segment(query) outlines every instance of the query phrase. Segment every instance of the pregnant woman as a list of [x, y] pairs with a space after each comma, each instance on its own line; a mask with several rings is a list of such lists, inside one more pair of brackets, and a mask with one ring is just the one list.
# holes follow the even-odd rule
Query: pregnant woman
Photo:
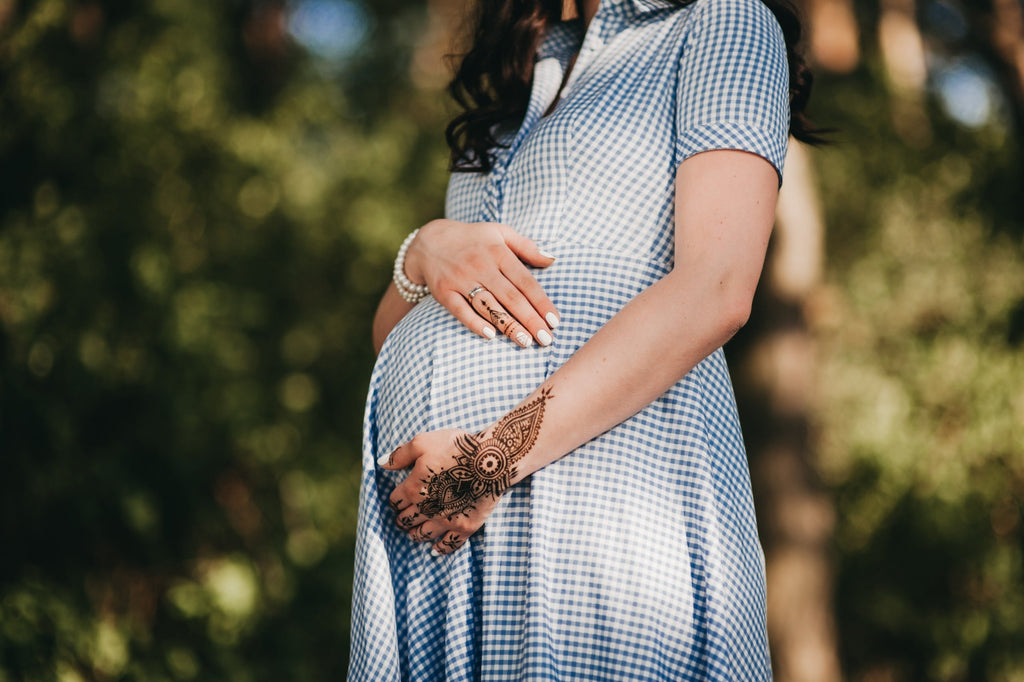
[[444, 219], [429, 223], [405, 241], [373, 328], [379, 349], [366, 409], [349, 680], [533, 680], [765, 680], [771, 677], [765, 622], [765, 582], [743, 442], [722, 346], [746, 320], [768, 243], [789, 134], [814, 142], [814, 131], [803, 116], [811, 79], [795, 49], [801, 27], [791, 9], [782, 3], [757, 0], [569, 0], [528, 0], [480, 0], [474, 41], [450, 88], [464, 110], [448, 128], [453, 163]]

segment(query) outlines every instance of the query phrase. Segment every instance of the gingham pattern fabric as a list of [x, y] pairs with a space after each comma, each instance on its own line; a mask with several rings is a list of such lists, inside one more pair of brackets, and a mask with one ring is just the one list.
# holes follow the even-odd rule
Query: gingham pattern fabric
[[[487, 343], [469, 331], [429, 296], [395, 327], [381, 351], [371, 380], [365, 418], [364, 459], [354, 584], [350, 681], [637, 680], [770, 680], [766, 633], [763, 555], [758, 541], [746, 461], [728, 370], [720, 348], [646, 409], [508, 490], [482, 530], [455, 554], [439, 559], [395, 529], [387, 495], [406, 473], [382, 471], [374, 461], [422, 431], [446, 428], [483, 429], [511, 409], [559, 367], [629, 300], [672, 269], [674, 176], [681, 161], [709, 149], [741, 149], [763, 156], [781, 175], [789, 122], [787, 61], [782, 33], [771, 12], [757, 0], [700, 0], [683, 9], [662, 0], [603, 0], [585, 36], [578, 20], [552, 28], [538, 52], [530, 106], [521, 127], [506, 133], [490, 174], [453, 174], [447, 198], [446, 217], [467, 222], [506, 222], [558, 257], [555, 265], [534, 273], [563, 316], [552, 346], [521, 349], [502, 338]], [[561, 94], [564, 69], [578, 48], [579, 58]], [[554, 112], [542, 116], [560, 93]]]

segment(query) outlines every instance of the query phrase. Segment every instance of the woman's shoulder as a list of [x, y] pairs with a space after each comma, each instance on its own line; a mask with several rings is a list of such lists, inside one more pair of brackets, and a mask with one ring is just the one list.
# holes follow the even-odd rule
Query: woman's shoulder
[[676, 12], [679, 21], [684, 22], [688, 33], [700, 33], [707, 32], [732, 36], [741, 39], [752, 34], [761, 36], [770, 35], [782, 39], [782, 32], [774, 13], [762, 0], [695, 0], [694, 2], [679, 9], [687, 11]]

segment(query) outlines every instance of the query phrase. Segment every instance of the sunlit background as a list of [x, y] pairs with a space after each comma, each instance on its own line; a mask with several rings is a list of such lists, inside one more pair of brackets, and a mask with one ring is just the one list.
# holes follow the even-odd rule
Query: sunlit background
[[[409, 231], [442, 213], [446, 172], [446, 54], [459, 51], [468, 0], [276, 0], [0, 1], [0, 680], [338, 680], [346, 668], [363, 397], [372, 361], [368, 326], [398, 245]], [[769, 621], [776, 678], [781, 681], [1024, 680], [1024, 142], [1024, 13], [1020, 0], [802, 0], [809, 59], [817, 75], [810, 112], [836, 143], [816, 150], [792, 143], [770, 255], [751, 322], [728, 347], [744, 423], [769, 575]]]

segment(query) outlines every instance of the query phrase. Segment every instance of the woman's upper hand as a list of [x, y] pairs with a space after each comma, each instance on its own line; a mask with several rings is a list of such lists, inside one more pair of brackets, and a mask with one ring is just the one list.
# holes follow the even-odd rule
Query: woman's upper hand
[[481, 454], [478, 448], [480, 437], [459, 429], [449, 429], [419, 434], [389, 455], [382, 457], [378, 463], [383, 469], [398, 470], [411, 467], [409, 474], [391, 493], [389, 501], [394, 512], [396, 525], [415, 542], [431, 542], [435, 555], [453, 553], [482, 526], [509, 484], [514, 471], [494, 472], [488, 466], [486, 453]]
[[556, 259], [541, 251], [532, 240], [520, 235], [509, 226], [497, 223], [464, 223], [440, 218], [424, 225], [409, 247], [405, 263], [406, 275], [414, 282], [427, 284], [434, 298], [453, 314], [466, 327], [485, 338], [494, 338], [496, 329], [523, 347], [531, 345], [533, 339], [545, 346], [552, 342], [551, 330], [557, 326], [560, 318], [557, 310], [526, 266], [547, 267]]

